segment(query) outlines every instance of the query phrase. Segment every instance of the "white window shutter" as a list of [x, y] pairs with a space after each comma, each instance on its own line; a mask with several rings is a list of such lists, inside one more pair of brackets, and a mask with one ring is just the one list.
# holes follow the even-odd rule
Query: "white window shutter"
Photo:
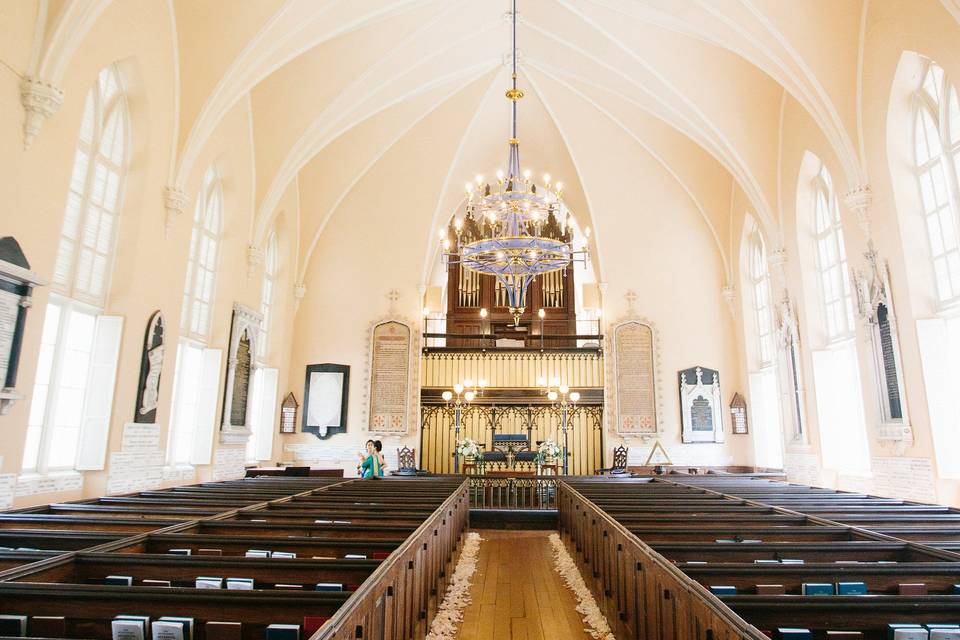
[[123, 318], [118, 316], [106, 316], [100, 315], [97, 320], [84, 403], [79, 446], [76, 468], [80, 470], [100, 470], [104, 469], [108, 444], [117, 369], [122, 334]]
[[272, 368], [261, 368], [260, 390], [259, 413], [257, 419], [256, 450], [255, 455], [258, 460], [269, 460], [272, 455], [272, 449], [277, 403], [278, 369]]
[[222, 349], [203, 349], [203, 364], [197, 400], [196, 423], [194, 431], [194, 442], [191, 464], [210, 464], [212, 453], [213, 440], [216, 429], [216, 422], [218, 392], [220, 377], [220, 368], [222, 357]]

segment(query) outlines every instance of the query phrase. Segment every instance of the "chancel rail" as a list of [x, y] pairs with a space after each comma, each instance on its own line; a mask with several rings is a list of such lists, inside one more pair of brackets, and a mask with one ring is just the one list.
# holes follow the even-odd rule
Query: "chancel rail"
[[[562, 445], [564, 441], [561, 412], [555, 405], [535, 404], [532, 400], [526, 403], [508, 404], [473, 404], [461, 409], [459, 440], [469, 438], [485, 446], [484, 459], [461, 461], [460, 471], [468, 473], [499, 473], [515, 475], [534, 475], [546, 469], [534, 458], [538, 443], [549, 439]], [[568, 430], [567, 435], [570, 475], [592, 475], [596, 469], [601, 468], [604, 444], [603, 405], [586, 403], [569, 410], [567, 420]], [[432, 404], [425, 398], [421, 408], [421, 425], [420, 468], [435, 473], [454, 473], [454, 450], [457, 443], [454, 409], [442, 404]], [[504, 447], [494, 447], [498, 434], [524, 436], [522, 442], [508, 450]], [[562, 467], [562, 461], [553, 461], [546, 471], [558, 472]]]

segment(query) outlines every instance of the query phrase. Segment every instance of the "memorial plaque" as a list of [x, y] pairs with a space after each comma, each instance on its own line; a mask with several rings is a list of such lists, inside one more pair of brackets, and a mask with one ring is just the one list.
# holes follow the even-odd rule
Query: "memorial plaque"
[[723, 423], [721, 409], [721, 396], [718, 371], [700, 366], [680, 371], [678, 375], [681, 407], [682, 439], [683, 443], [704, 442], [724, 442]]
[[336, 434], [346, 432], [349, 388], [349, 365], [327, 364], [307, 365], [304, 395], [304, 407], [302, 432], [312, 433], [322, 440]]
[[370, 419], [369, 429], [376, 432], [399, 433], [406, 433], [409, 385], [411, 336], [409, 327], [399, 322], [389, 321], [378, 325], [373, 329], [371, 362]]
[[251, 370], [251, 349], [250, 340], [245, 332], [240, 339], [236, 354], [236, 366], [234, 374], [232, 402], [230, 412], [230, 421], [233, 426], [246, 426], [247, 408]]
[[654, 345], [653, 329], [649, 325], [638, 322], [627, 322], [617, 327], [614, 332], [616, 385], [617, 395], [617, 426], [620, 434], [652, 434], [657, 432]]
[[260, 338], [260, 326], [263, 318], [259, 313], [239, 303], [235, 303], [231, 325], [223, 399], [220, 438], [220, 444], [246, 444], [251, 434], [252, 398], [250, 391], [255, 365], [252, 357], [257, 351], [257, 342]]
[[746, 402], [740, 393], [735, 393], [731, 401], [730, 408], [731, 413], [732, 431], [735, 434], [742, 435], [748, 433], [748, 423]]
[[158, 403], [160, 381], [165, 349], [164, 340], [164, 322], [162, 313], [158, 309], [151, 317], [148, 323], [144, 340], [139, 379], [136, 409], [134, 419], [135, 423], [155, 423]]
[[7, 236], [0, 238], [0, 415], [6, 414], [14, 403], [23, 397], [15, 389], [18, 369], [26, 323], [26, 313], [31, 303], [32, 291], [35, 286], [45, 284], [30, 270], [30, 266], [19, 245], [13, 237]]
[[8, 368], [13, 350], [20, 308], [21, 296], [12, 292], [0, 289], [0, 387], [6, 386]]
[[691, 414], [692, 430], [699, 432], [712, 432], [713, 428], [713, 414], [710, 402], [701, 396], [692, 401], [691, 410]]

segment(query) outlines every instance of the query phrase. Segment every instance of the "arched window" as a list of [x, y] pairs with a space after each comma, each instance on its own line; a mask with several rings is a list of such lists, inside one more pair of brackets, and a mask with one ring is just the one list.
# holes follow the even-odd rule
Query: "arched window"
[[209, 331], [211, 308], [214, 294], [220, 235], [221, 231], [223, 198], [221, 182], [215, 169], [211, 167], [206, 173], [196, 203], [182, 309], [181, 328], [185, 335], [201, 341], [206, 339]]
[[765, 247], [759, 228], [755, 227], [748, 238], [748, 261], [750, 281], [757, 332], [758, 359], [761, 366], [769, 365], [774, 359], [772, 311], [770, 297], [770, 287]]
[[828, 342], [843, 340], [853, 335], [854, 327], [852, 290], [848, 275], [847, 258], [838, 202], [830, 175], [823, 163], [813, 179], [813, 216], [814, 252], [824, 318], [824, 328]]
[[271, 326], [273, 298], [278, 268], [277, 239], [275, 231], [268, 237], [264, 259], [264, 270], [261, 294], [261, 312], [262, 316], [261, 327], [261, 335], [259, 343], [259, 357], [262, 361], [267, 358], [269, 347], [269, 331]]
[[[122, 319], [103, 315], [108, 297], [125, 177], [128, 161], [129, 119], [126, 98], [115, 64], [102, 69], [86, 97], [78, 142], [72, 170], [52, 281], [52, 289], [45, 317], [22, 464], [24, 472], [42, 472], [75, 468], [103, 468], [95, 450], [108, 434]], [[85, 452], [81, 442], [94, 448]]]
[[171, 465], [206, 464], [210, 462], [213, 436], [216, 424], [216, 402], [222, 356], [221, 350], [205, 347], [210, 328], [211, 308], [213, 304], [223, 212], [223, 197], [221, 180], [214, 167], [210, 167], [204, 175], [195, 208], [181, 315], [181, 336], [178, 344], [166, 461]]
[[960, 296], [960, 245], [958, 241], [957, 218], [960, 208], [960, 105], [957, 92], [940, 66], [931, 61], [927, 61], [921, 85], [916, 92], [913, 128], [914, 140], [914, 159], [927, 235], [929, 240], [938, 296], [941, 304], [955, 302]]
[[[274, 425], [277, 415], [276, 409], [278, 376], [278, 370], [267, 366], [258, 366], [254, 373], [251, 390], [253, 396], [251, 426], [252, 432], [246, 447], [246, 458], [248, 462], [255, 462], [271, 459]], [[272, 232], [267, 240], [264, 256], [264, 269], [261, 293], [261, 330], [257, 356], [261, 363], [266, 362], [269, 354], [270, 329], [273, 318], [273, 301], [278, 273], [278, 244], [276, 232]]]

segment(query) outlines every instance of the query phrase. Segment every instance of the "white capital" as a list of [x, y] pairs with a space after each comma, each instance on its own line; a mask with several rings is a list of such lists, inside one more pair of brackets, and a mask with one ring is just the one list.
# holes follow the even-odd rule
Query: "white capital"
[[25, 77], [21, 80], [20, 87], [21, 101], [25, 111], [25, 118], [23, 127], [24, 137], [24, 148], [28, 148], [39, 133], [45, 120], [55, 114], [62, 105], [63, 101], [63, 94], [62, 90], [37, 78]]

